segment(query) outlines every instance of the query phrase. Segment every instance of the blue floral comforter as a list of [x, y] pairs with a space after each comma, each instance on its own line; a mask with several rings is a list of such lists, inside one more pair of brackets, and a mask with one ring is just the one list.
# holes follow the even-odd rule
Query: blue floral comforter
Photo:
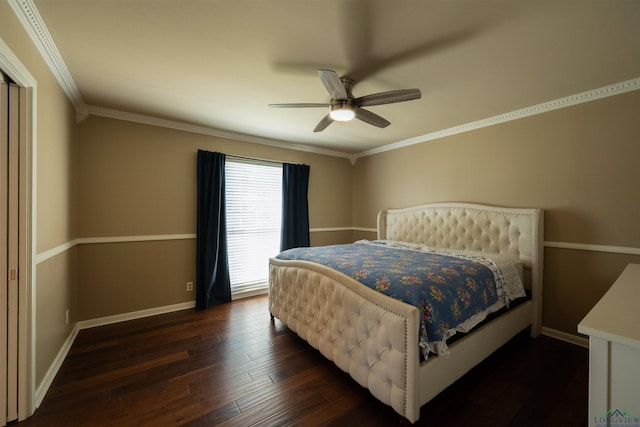
[[[416, 306], [420, 313], [420, 334], [419, 341], [426, 358], [429, 351], [448, 357], [447, 339], [458, 331], [466, 332], [485, 318], [488, 314], [508, 305], [509, 300], [524, 295], [521, 282], [516, 285], [516, 291], [508, 290], [514, 287], [504, 287], [504, 273], [494, 261], [477, 253], [438, 250], [422, 246], [386, 241], [359, 241], [353, 244], [306, 248], [294, 248], [281, 253], [275, 258], [287, 260], [303, 260], [321, 264], [333, 268], [382, 293]], [[514, 274], [509, 274], [510, 281]]]

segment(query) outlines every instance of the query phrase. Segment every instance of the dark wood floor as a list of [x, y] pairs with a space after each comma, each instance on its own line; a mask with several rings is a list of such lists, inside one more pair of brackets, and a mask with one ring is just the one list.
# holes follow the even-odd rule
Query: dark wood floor
[[[189, 310], [81, 331], [36, 415], [16, 426], [172, 426], [329, 425], [344, 426], [361, 425], [376, 426], [409, 425], [407, 421], [379, 402], [336, 367], [276, 320], [270, 321], [266, 296], [232, 302], [203, 312]], [[422, 408], [419, 426], [585, 426], [587, 417], [588, 350], [543, 336], [533, 340], [522, 333]]]

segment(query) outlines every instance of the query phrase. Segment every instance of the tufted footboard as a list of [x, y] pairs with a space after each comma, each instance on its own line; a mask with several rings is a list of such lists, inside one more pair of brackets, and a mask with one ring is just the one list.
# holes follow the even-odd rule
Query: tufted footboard
[[390, 406], [397, 412], [413, 422], [419, 418], [419, 363], [418, 336], [419, 314], [417, 308], [385, 296], [360, 284], [346, 275], [318, 264], [301, 261], [286, 261], [270, 259], [270, 283], [269, 306], [270, 312], [306, 341], [372, 393], [377, 399]]
[[463, 375], [520, 331], [529, 326], [534, 337], [540, 333], [542, 313], [543, 229], [543, 211], [539, 209], [519, 209], [464, 203], [433, 203], [408, 208], [384, 210], [378, 216], [378, 238], [428, 245], [434, 247], [516, 255], [524, 265], [526, 287], [530, 290], [531, 300], [519, 305], [459, 340], [450, 347], [450, 358], [436, 358], [420, 363], [418, 345], [419, 312], [417, 308], [393, 299], [362, 285], [346, 275], [319, 264], [301, 261], [271, 259], [269, 308], [272, 314], [371, 392], [376, 397], [413, 423], [419, 418], [421, 406]]

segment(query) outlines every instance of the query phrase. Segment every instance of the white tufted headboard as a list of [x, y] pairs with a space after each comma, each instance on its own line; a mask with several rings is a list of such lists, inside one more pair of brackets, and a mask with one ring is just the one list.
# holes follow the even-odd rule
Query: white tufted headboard
[[543, 250], [543, 211], [538, 209], [508, 208], [466, 203], [434, 203], [405, 208], [382, 210], [378, 216], [378, 239], [393, 240], [427, 245], [433, 247], [516, 255], [522, 261], [525, 272], [525, 286], [531, 291], [537, 313], [537, 320], [533, 326], [539, 330], [541, 322]]

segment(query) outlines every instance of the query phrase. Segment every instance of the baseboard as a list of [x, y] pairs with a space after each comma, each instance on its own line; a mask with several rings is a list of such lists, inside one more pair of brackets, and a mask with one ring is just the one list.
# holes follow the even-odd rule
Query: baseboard
[[162, 314], [193, 308], [195, 307], [195, 301], [190, 301], [188, 302], [180, 303], [172, 305], [142, 310], [110, 316], [107, 316], [99, 318], [77, 322], [78, 329], [80, 330], [122, 322]]
[[585, 337], [571, 334], [543, 326], [541, 329], [541, 333], [546, 336], [561, 340], [572, 344], [587, 348], [589, 348], [589, 339]]
[[36, 389], [34, 407], [37, 409], [40, 405], [60, 368], [64, 361], [74, 342], [79, 330], [76, 324], [67, 338], [50, 367], [45, 374], [43, 379]]

